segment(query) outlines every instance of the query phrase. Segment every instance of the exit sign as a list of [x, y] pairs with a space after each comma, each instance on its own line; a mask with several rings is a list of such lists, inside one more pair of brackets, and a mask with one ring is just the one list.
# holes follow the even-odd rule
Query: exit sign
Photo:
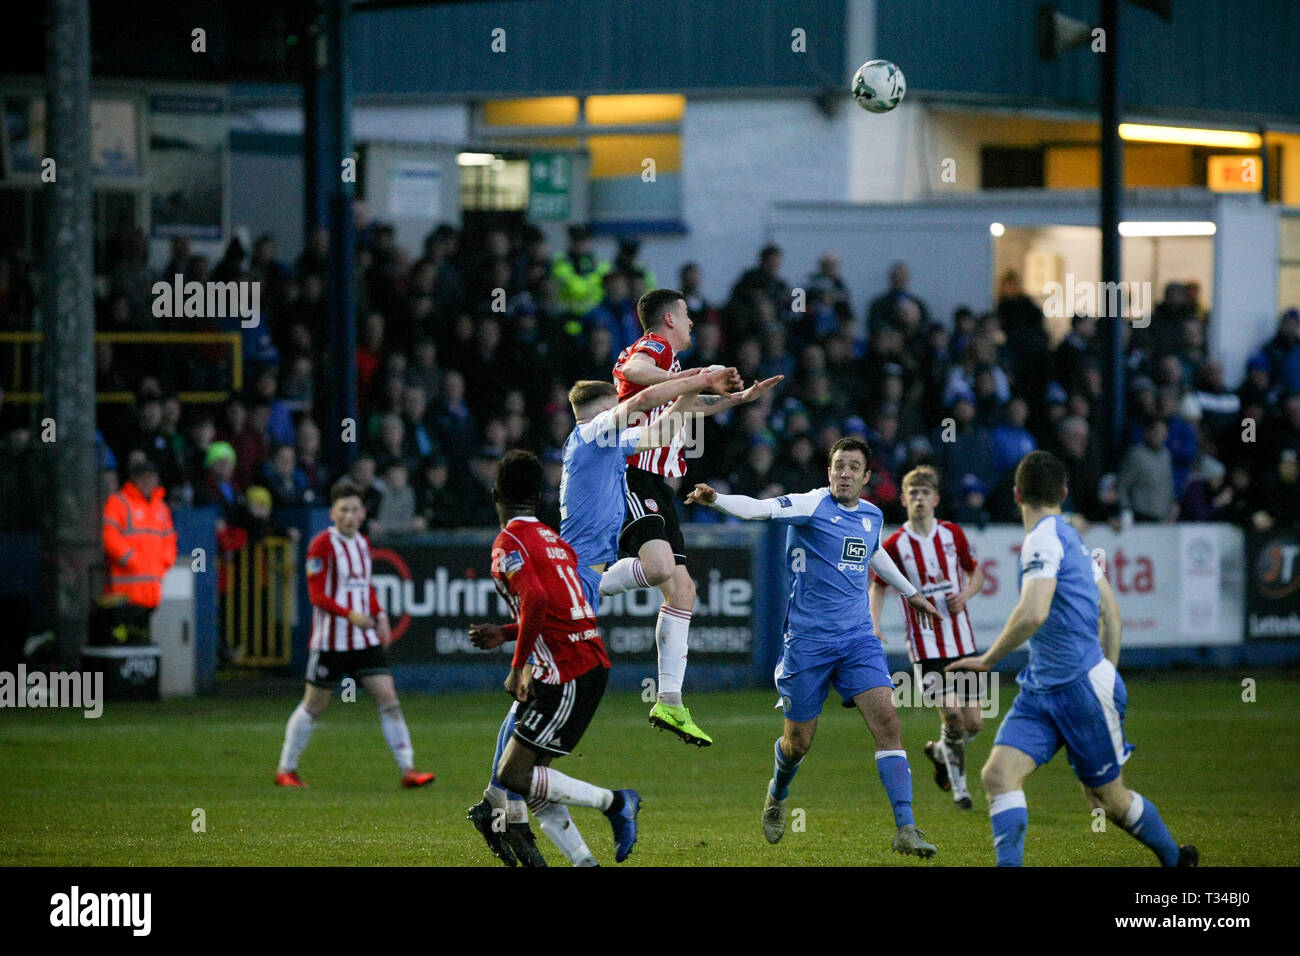
[[1262, 179], [1259, 157], [1254, 155], [1217, 155], [1208, 157], [1207, 178], [1207, 185], [1210, 190], [1220, 192], [1260, 192]]

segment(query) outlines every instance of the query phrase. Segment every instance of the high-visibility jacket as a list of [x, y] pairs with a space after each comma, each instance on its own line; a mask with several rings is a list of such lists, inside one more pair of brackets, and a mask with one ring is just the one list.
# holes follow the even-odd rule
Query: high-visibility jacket
[[131, 604], [156, 609], [161, 599], [163, 575], [176, 561], [177, 546], [171, 511], [164, 501], [164, 490], [159, 486], [147, 500], [134, 483], [128, 482], [106, 502], [103, 520], [103, 535], [108, 568], [107, 593], [124, 595]]
[[561, 254], [553, 262], [551, 274], [557, 285], [556, 298], [569, 314], [580, 317], [594, 309], [604, 298], [603, 279], [612, 270], [609, 262], [596, 263], [592, 257], [584, 257], [577, 268], [569, 256]]

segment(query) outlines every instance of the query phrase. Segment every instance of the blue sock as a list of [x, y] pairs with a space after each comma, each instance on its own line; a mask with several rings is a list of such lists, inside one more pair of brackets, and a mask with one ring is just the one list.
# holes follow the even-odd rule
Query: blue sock
[[[508, 741], [512, 734], [516, 721], [516, 707], [512, 706], [501, 726], [498, 733], [492, 765], [492, 772], [490, 782], [491, 786], [500, 789], [501, 785], [497, 777], [496, 770]], [[525, 803], [524, 797], [512, 791], [507, 791], [508, 801]]]
[[991, 798], [989, 811], [991, 820], [995, 853], [998, 866], [1023, 866], [1025, 839], [1028, 821], [1027, 807], [1023, 789], [1000, 794]]
[[1120, 824], [1127, 832], [1154, 851], [1163, 866], [1172, 867], [1177, 865], [1180, 853], [1179, 848], [1164, 823], [1155, 805], [1134, 791], [1131, 805]]
[[788, 795], [789, 786], [802, 760], [792, 761], [784, 753], [781, 747], [781, 738], [777, 738], [775, 746], [775, 754], [774, 781], [770, 789], [771, 796], [778, 800], [784, 800]]
[[891, 802], [896, 826], [901, 827], [914, 823], [912, 808], [912, 783], [909, 763], [904, 750], [877, 751], [875, 755], [878, 774]]

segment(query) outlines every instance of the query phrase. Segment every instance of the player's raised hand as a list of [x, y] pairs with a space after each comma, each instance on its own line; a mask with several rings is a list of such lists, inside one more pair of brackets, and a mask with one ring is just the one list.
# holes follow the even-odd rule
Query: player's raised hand
[[734, 367], [724, 367], [715, 365], [708, 367], [705, 371], [706, 382], [705, 387], [713, 390], [719, 394], [724, 394], [738, 390], [743, 386], [743, 381]]
[[983, 655], [977, 655], [975, 656], [965, 657], [951, 662], [945, 666], [945, 672], [951, 672], [960, 670], [979, 671], [988, 671], [990, 668]]
[[486, 624], [472, 624], [469, 628], [469, 636], [475, 647], [484, 650], [492, 650], [506, 643], [506, 632], [502, 626]]
[[695, 504], [712, 505], [716, 500], [717, 496], [717, 492], [707, 484], [697, 483], [694, 488], [687, 496], [685, 500], [685, 504]]
[[755, 383], [742, 391], [739, 396], [739, 402], [748, 403], [755, 401], [765, 393], [774, 388], [784, 380], [785, 375], [778, 375]]

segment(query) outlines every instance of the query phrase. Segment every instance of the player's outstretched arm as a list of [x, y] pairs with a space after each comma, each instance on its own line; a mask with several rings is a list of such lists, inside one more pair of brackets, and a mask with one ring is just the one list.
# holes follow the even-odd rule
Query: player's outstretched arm
[[685, 504], [701, 504], [718, 510], [725, 514], [747, 520], [769, 519], [775, 516], [778, 507], [776, 499], [756, 499], [741, 495], [728, 495], [720, 494], [708, 484], [697, 483], [685, 500]]
[[712, 415], [738, 405], [751, 403], [778, 385], [785, 378], [782, 374], [756, 383], [742, 390], [727, 394], [699, 395], [695, 398], [693, 411], [706, 415]]
[[1019, 601], [1013, 610], [999, 636], [984, 654], [960, 659], [949, 664], [944, 670], [970, 670], [985, 671], [990, 669], [1010, 653], [1031, 638], [1047, 619], [1056, 587], [1056, 578], [1043, 576], [1024, 580]]
[[1122, 616], [1112, 588], [1106, 578], [1102, 576], [1096, 580], [1100, 595], [1099, 637], [1104, 655], [1114, 666], [1118, 667], [1122, 636]]

